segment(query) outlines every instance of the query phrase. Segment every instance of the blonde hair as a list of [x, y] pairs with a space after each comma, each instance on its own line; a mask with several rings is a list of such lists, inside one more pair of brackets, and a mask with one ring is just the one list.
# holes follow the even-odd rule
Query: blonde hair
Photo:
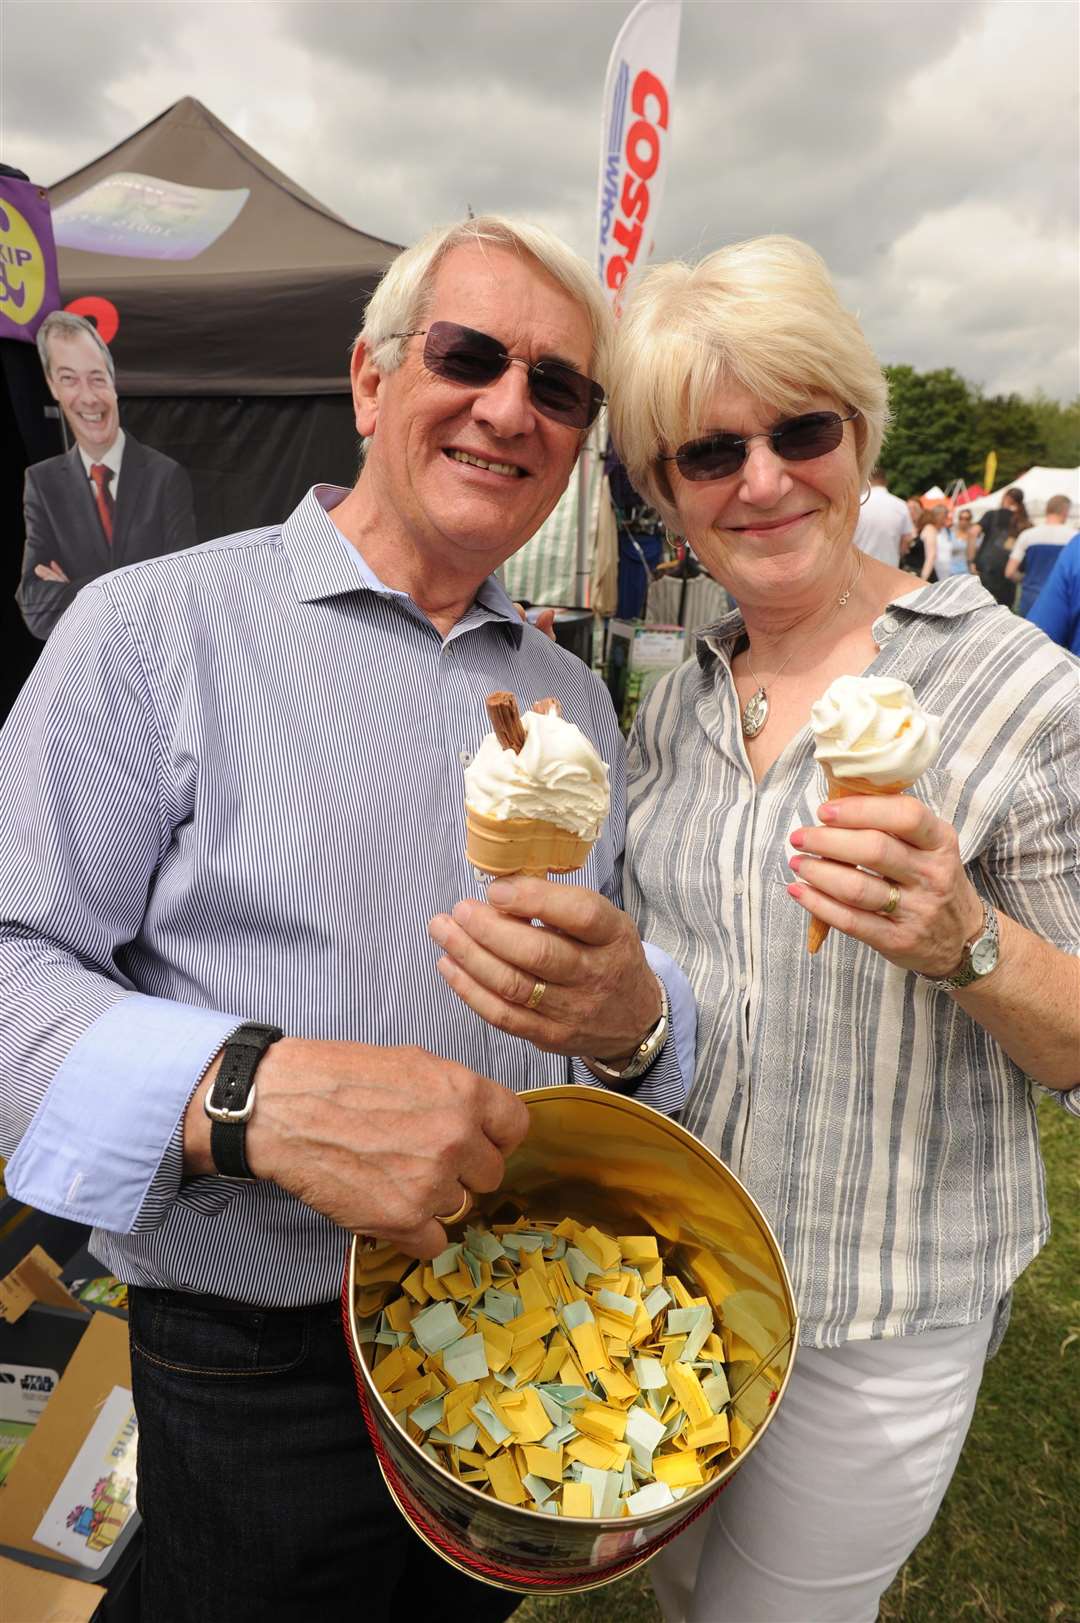
[[578, 254], [547, 228], [497, 215], [483, 215], [446, 227], [437, 227], [396, 257], [382, 277], [366, 309], [364, 323], [353, 345], [363, 341], [380, 371], [390, 373], [400, 365], [405, 353], [405, 340], [390, 335], [410, 331], [422, 325], [431, 304], [436, 274], [443, 259], [455, 248], [476, 244], [508, 249], [533, 257], [586, 312], [593, 332], [589, 374], [606, 389], [610, 376], [614, 330], [613, 318], [596, 273]]
[[854, 315], [842, 307], [821, 257], [806, 244], [787, 236], [773, 235], [734, 244], [715, 252], [693, 266], [674, 260], [650, 270], [633, 296], [619, 326], [609, 416], [613, 438], [634, 486], [653, 503], [669, 524], [677, 524], [667, 464], [657, 460], [689, 438], [709, 431], [711, 403], [718, 387], [735, 385], [781, 411], [799, 412], [815, 393], [828, 393], [840, 404], [860, 413], [853, 421], [860, 481], [865, 483], [878, 458], [888, 419], [887, 383]]

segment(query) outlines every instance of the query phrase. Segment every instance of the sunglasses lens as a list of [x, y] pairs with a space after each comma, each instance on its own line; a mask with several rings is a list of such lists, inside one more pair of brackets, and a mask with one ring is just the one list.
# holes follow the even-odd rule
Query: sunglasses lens
[[716, 435], [682, 445], [676, 453], [676, 462], [680, 472], [685, 479], [692, 482], [701, 482], [725, 478], [739, 470], [745, 458], [745, 444], [739, 437], [730, 435]]
[[778, 456], [789, 461], [811, 460], [834, 450], [840, 445], [843, 435], [843, 421], [836, 412], [823, 412], [804, 415], [784, 425], [775, 432], [774, 442]]
[[588, 427], [594, 419], [604, 398], [603, 392], [597, 384], [583, 374], [560, 363], [542, 361], [535, 364], [530, 370], [530, 391], [536, 408], [553, 420], [581, 429]]
[[485, 335], [449, 322], [435, 322], [428, 331], [424, 351], [424, 361], [429, 370], [448, 381], [471, 386], [485, 386], [495, 380], [508, 364], [506, 356], [495, 341]]
[[[476, 388], [485, 387], [500, 377], [510, 363], [510, 358], [496, 339], [482, 333], [448, 322], [435, 322], [427, 331], [423, 363], [436, 375], [450, 382]], [[583, 374], [559, 362], [540, 361], [529, 368], [529, 391], [535, 407], [550, 419], [580, 429], [586, 429], [595, 418], [604, 399], [603, 389]]]

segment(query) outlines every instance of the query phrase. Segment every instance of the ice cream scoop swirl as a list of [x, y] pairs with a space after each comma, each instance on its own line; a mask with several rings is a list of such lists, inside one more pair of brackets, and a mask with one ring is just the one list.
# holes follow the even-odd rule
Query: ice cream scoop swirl
[[888, 677], [841, 676], [832, 683], [823, 697], [811, 706], [811, 726], [815, 741], [815, 757], [836, 779], [855, 778], [881, 785], [914, 782], [936, 759], [940, 746], [940, 720], [921, 708], [909, 683]]
[[589, 741], [574, 724], [553, 713], [542, 714], [529, 710], [521, 718], [526, 737], [519, 753], [502, 747], [493, 733], [488, 733], [465, 773], [465, 799], [475, 811], [492, 818], [541, 819], [587, 838], [596, 838], [610, 808], [608, 768]]

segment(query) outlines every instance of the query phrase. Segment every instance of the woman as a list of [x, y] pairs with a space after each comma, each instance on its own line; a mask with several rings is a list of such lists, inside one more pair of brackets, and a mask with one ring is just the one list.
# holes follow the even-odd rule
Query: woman
[[947, 516], [947, 509], [940, 505], [922, 512], [915, 538], [901, 560], [900, 566], [903, 571], [918, 575], [924, 582], [936, 582], [938, 578], [936, 570], [940, 535]]
[[975, 571], [983, 585], [999, 604], [1012, 608], [1016, 595], [1016, 582], [1007, 578], [1005, 571], [1012, 545], [1020, 533], [1031, 527], [1021, 487], [1011, 487], [1003, 493], [1000, 507], [984, 513], [981, 523], [981, 538], [975, 554]]
[[[781, 1416], [699, 1525], [658, 1558], [656, 1584], [667, 1616], [699, 1623], [876, 1618], [879, 1597], [932, 1521], [961, 1449], [988, 1350], [1002, 1329], [1010, 1286], [1048, 1236], [1034, 1106], [1037, 1082], [1077, 1109], [1080, 901], [1076, 880], [1080, 787], [1077, 669], [1051, 643], [1001, 610], [967, 575], [927, 586], [853, 548], [860, 492], [877, 457], [887, 417], [886, 382], [854, 318], [841, 307], [820, 258], [802, 243], [776, 236], [729, 247], [691, 269], [674, 263], [652, 270], [622, 318], [611, 426], [631, 478], [740, 607], [699, 636], [693, 657], [646, 696], [632, 738], [625, 894], [643, 934], [681, 962], [695, 987], [699, 1016], [696, 1083], [683, 1120], [731, 1165], [767, 1212], [791, 1269], [800, 1312], [800, 1349]], [[860, 673], [902, 678], [943, 725], [942, 754], [912, 794], [850, 798], [826, 806], [808, 727], [810, 706], [837, 676]], [[820, 955], [806, 954], [803, 913], [833, 926]]]
[[958, 511], [955, 522], [955, 548], [953, 558], [952, 573], [970, 573], [977, 574], [975, 563], [976, 552], [982, 536], [982, 529], [973, 519], [970, 509], [964, 508]]

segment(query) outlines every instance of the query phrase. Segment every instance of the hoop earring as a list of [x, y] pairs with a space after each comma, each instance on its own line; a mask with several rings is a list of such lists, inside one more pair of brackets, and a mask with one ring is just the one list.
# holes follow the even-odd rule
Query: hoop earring
[[873, 486], [868, 482], [865, 493], [860, 499], [859, 505], [862, 507], [866, 505]]

